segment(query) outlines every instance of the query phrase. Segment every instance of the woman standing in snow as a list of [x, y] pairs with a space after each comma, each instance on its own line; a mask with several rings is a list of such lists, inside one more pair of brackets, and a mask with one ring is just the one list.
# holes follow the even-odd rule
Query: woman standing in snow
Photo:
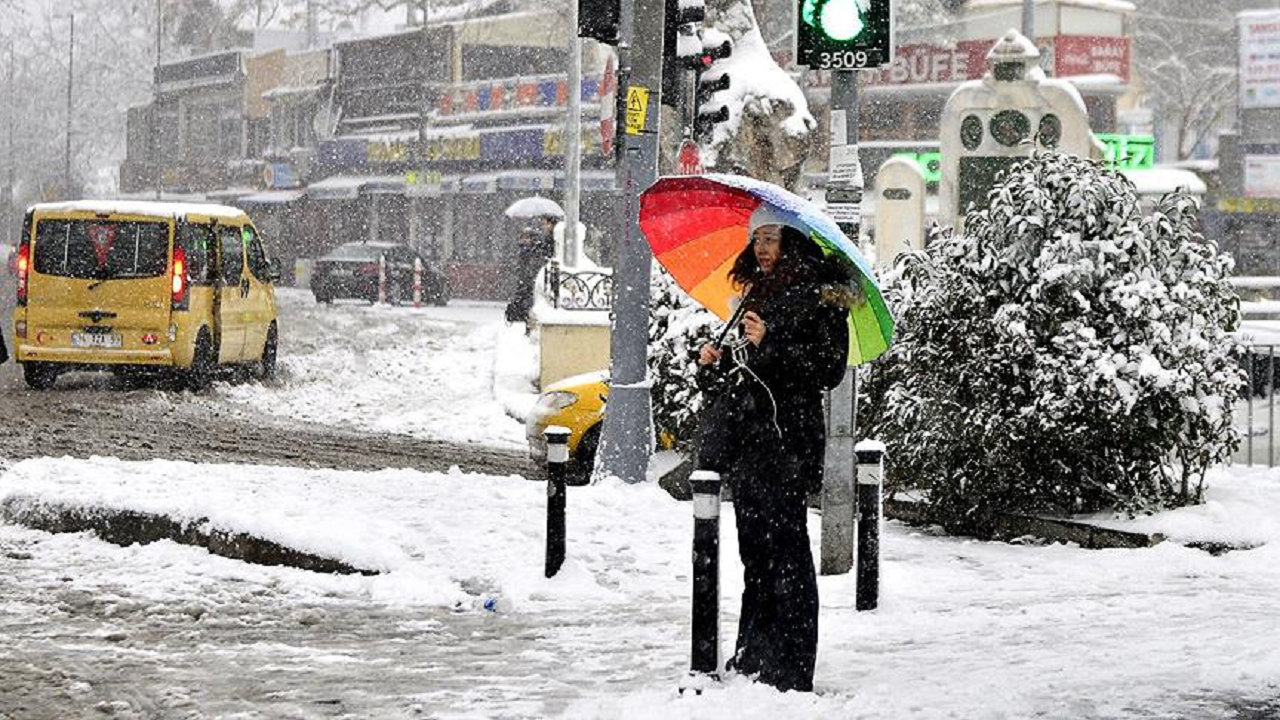
[[736, 260], [729, 277], [746, 298], [742, 326], [744, 340], [738, 349], [728, 352], [710, 343], [700, 348], [698, 382], [711, 403], [719, 392], [733, 404], [713, 421], [725, 424], [731, 447], [717, 449], [727, 459], [717, 464], [732, 488], [741, 560], [744, 567], [744, 588], [736, 650], [726, 667], [783, 690], [812, 691], [817, 644], [818, 599], [816, 577], [807, 531], [807, 494], [820, 487], [825, 439], [822, 393], [842, 380], [848, 352], [847, 306], [825, 281], [834, 278], [818, 247], [786, 217], [764, 204], [753, 213], [749, 225], [750, 242]]

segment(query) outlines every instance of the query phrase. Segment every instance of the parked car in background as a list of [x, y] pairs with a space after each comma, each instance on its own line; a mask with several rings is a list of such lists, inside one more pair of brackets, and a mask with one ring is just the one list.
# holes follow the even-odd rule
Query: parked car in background
[[387, 301], [393, 304], [413, 301], [414, 260], [422, 261], [422, 301], [435, 305], [446, 305], [450, 295], [445, 276], [407, 245], [395, 243], [369, 242], [354, 242], [341, 245], [315, 261], [312, 272], [310, 286], [317, 302], [328, 303], [335, 299], [361, 299], [376, 303], [379, 296], [379, 260], [386, 257], [386, 285]]

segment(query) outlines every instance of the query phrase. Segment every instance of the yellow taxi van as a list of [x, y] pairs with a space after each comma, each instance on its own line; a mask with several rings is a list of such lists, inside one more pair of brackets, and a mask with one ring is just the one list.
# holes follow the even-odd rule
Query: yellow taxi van
[[17, 253], [17, 301], [14, 313], [15, 359], [22, 365], [25, 381], [33, 389], [47, 389], [65, 372], [142, 368], [178, 370], [192, 389], [206, 388], [216, 370], [225, 366], [251, 366], [263, 378], [274, 375], [278, 346], [277, 310], [273, 286], [280, 276], [279, 261], [268, 259], [259, 233], [245, 212], [226, 206], [169, 202], [79, 201], [33, 205], [25, 214]]

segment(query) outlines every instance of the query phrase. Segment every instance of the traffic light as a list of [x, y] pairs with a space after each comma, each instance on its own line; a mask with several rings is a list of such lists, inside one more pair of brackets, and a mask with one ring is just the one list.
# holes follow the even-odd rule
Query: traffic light
[[682, 93], [687, 93], [686, 73], [698, 67], [702, 50], [702, 22], [705, 18], [705, 0], [666, 0], [665, 5], [662, 82], [662, 103], [672, 107], [679, 107], [679, 100]]
[[578, 37], [594, 39], [604, 44], [617, 45], [619, 41], [620, 7], [620, 0], [578, 0]]
[[728, 121], [730, 116], [727, 99], [720, 94], [731, 89], [731, 78], [722, 61], [732, 55], [733, 45], [731, 39], [723, 33], [712, 29], [704, 29], [703, 34], [703, 50], [699, 58], [695, 99], [696, 112], [694, 125], [695, 135], [700, 144], [707, 141], [716, 124]]
[[667, 20], [668, 28], [668, 41], [664, 46], [664, 53], [668, 53], [687, 69], [697, 68], [703, 48], [701, 36], [702, 32], [701, 24], [705, 19], [705, 0], [668, 0]]
[[798, 64], [825, 70], [870, 68], [887, 64], [893, 60], [893, 4], [891, 0], [796, 0], [798, 4], [796, 38]]

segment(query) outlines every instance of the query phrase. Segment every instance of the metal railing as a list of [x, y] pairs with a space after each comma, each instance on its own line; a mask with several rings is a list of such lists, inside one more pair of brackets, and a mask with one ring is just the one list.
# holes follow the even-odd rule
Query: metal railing
[[557, 261], [550, 261], [546, 268], [546, 286], [550, 301], [555, 308], [573, 310], [610, 310], [612, 303], [613, 281], [611, 273], [603, 270], [587, 270], [565, 271]]
[[1242, 438], [1241, 446], [1233, 456], [1232, 461], [1248, 466], [1261, 465], [1274, 468], [1277, 458], [1276, 435], [1275, 431], [1277, 363], [1280, 358], [1275, 344], [1257, 344], [1249, 346], [1243, 362], [1248, 381], [1245, 396], [1235, 411], [1235, 425], [1241, 430]]

